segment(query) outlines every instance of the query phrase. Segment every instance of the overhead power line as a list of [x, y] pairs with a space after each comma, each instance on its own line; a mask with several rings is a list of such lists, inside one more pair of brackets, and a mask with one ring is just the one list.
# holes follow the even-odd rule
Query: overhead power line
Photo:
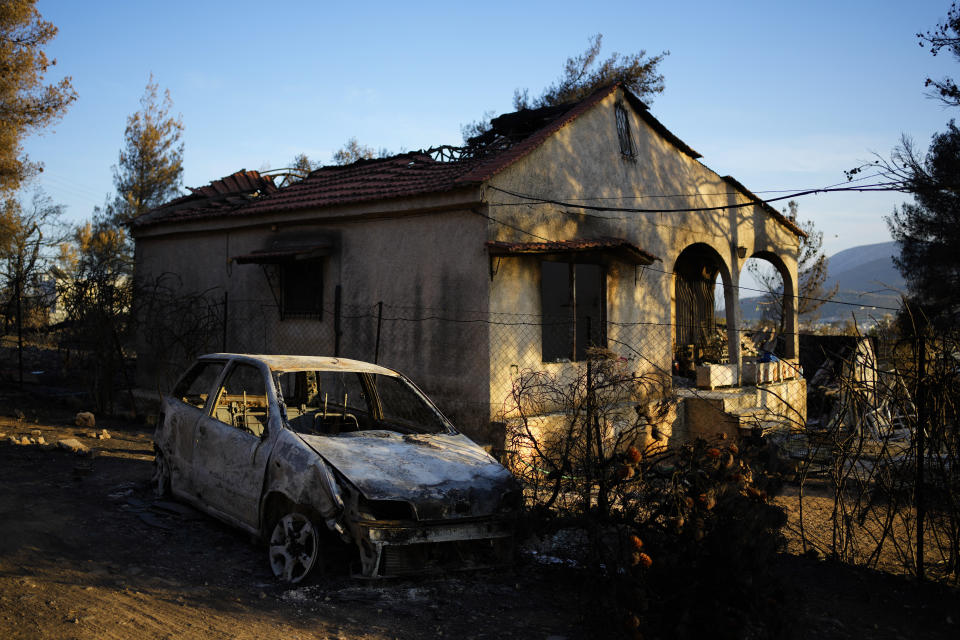
[[729, 210], [761, 205], [803, 196], [831, 192], [902, 191], [902, 188], [896, 187], [894, 182], [880, 182], [875, 184], [843, 187], [828, 187], [796, 192], [787, 195], [761, 200], [752, 200], [748, 202], [705, 207], [693, 207], [673, 209], [657, 208], [618, 207], [603, 205], [592, 205], [515, 192], [490, 185], [490, 189], [527, 201], [514, 203], [491, 203], [487, 206], [515, 206], [538, 205], [550, 205], [596, 211], [605, 211], [635, 213], [675, 213]]
[[[808, 296], [804, 296], [797, 293], [790, 297], [799, 300], [807, 300], [856, 307], [870, 307], [871, 309], [897, 312], [899, 308], [888, 307], [845, 301]], [[497, 219], [474, 208], [472, 212], [495, 223], [519, 232], [544, 242], [560, 242], [532, 232], [523, 228]], [[764, 294], [777, 295], [767, 290], [748, 287], [741, 285], [724, 285], [724, 287], [730, 286], [740, 291], [749, 291]], [[640, 268], [655, 272], [675, 276], [676, 272], [656, 268], [649, 265], [644, 265]], [[496, 190], [507, 192], [504, 190], [498, 189]]]
[[[729, 191], [707, 192], [700, 191], [689, 193], [674, 193], [660, 194], [652, 193], [610, 196], [592, 196], [576, 197], [568, 196], [556, 199], [570, 202], [611, 201], [700, 197], [707, 196], [713, 197], [720, 196], [744, 196], [742, 191]], [[879, 172], [861, 176], [823, 187], [796, 189], [778, 189], [758, 190], [752, 193], [757, 194], [768, 193], [785, 194], [804, 194], [826, 192], [844, 186], [849, 186], [866, 181], [884, 177], [884, 173]], [[864, 185], [871, 190], [877, 190], [871, 185]], [[497, 202], [490, 206], [503, 206]], [[517, 203], [506, 203], [510, 205]]]

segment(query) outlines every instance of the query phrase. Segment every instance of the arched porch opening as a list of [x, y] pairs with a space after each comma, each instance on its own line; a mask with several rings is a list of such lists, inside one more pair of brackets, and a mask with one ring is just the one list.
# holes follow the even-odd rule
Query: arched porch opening
[[780, 358], [796, 358], [798, 352], [797, 293], [795, 280], [785, 263], [777, 254], [769, 251], [756, 251], [744, 264], [744, 270], [752, 276], [748, 278], [741, 275], [740, 282], [752, 281], [747, 285], [759, 290], [750, 293], [752, 307], [744, 308], [745, 324], [756, 330], [767, 333], [763, 346]]
[[[686, 376], [692, 375], [695, 366], [704, 363], [726, 363], [738, 361], [738, 343], [732, 337], [736, 332], [736, 309], [737, 298], [730, 271], [720, 254], [712, 247], [703, 243], [696, 243], [685, 248], [678, 257], [674, 266], [674, 303], [673, 344], [676, 373]], [[723, 311], [719, 309], [716, 291], [722, 281], [724, 296]]]

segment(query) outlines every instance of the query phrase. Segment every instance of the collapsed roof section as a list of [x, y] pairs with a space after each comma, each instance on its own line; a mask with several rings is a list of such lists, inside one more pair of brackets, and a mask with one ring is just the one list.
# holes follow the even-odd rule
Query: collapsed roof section
[[[671, 132], [650, 113], [646, 104], [617, 83], [600, 89], [581, 101], [508, 113], [493, 119], [487, 131], [470, 139], [465, 147], [439, 147], [382, 158], [358, 161], [344, 166], [326, 166], [313, 171], [302, 180], [283, 187], [277, 187], [270, 176], [264, 176], [255, 171], [241, 170], [150, 211], [131, 222], [134, 231], [162, 224], [221, 217], [297, 211], [441, 193], [474, 187], [490, 179], [534, 150], [553, 134], [592, 108], [618, 89], [644, 122], [681, 152], [696, 160], [701, 156]], [[723, 178], [796, 234], [804, 235], [798, 226], [728, 176]]]
[[276, 193], [278, 189], [271, 176], [262, 176], [256, 171], [240, 170], [231, 175], [211, 182], [205, 186], [197, 188], [188, 188], [192, 193], [173, 200], [138, 217], [132, 223], [134, 228], [148, 226], [154, 224], [178, 221], [185, 218], [214, 216], [230, 213], [257, 199]]

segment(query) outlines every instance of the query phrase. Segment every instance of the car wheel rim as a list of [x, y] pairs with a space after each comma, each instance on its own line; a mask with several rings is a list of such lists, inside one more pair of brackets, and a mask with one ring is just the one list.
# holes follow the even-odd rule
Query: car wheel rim
[[319, 553], [319, 549], [316, 530], [310, 520], [305, 515], [298, 513], [290, 513], [279, 520], [273, 529], [269, 543], [269, 555], [271, 567], [275, 576], [287, 582], [298, 583], [307, 575], [316, 563]]
[[155, 495], [158, 497], [164, 497], [167, 493], [169, 479], [168, 467], [165, 458], [161, 452], [157, 451], [155, 455], [152, 478], [152, 483]]

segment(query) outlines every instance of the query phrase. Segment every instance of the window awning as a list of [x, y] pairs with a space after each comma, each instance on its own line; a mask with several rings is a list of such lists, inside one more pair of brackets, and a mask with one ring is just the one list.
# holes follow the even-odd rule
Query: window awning
[[238, 264], [278, 264], [296, 261], [311, 260], [331, 255], [335, 246], [331, 243], [309, 245], [277, 247], [269, 249], [256, 251], [246, 254], [232, 257], [232, 260]]
[[661, 259], [623, 239], [615, 238], [599, 238], [597, 239], [581, 239], [547, 242], [511, 242], [489, 241], [485, 243], [491, 256], [501, 257], [533, 255], [562, 257], [569, 256], [590, 257], [588, 256], [611, 257], [630, 264], [647, 265]]

